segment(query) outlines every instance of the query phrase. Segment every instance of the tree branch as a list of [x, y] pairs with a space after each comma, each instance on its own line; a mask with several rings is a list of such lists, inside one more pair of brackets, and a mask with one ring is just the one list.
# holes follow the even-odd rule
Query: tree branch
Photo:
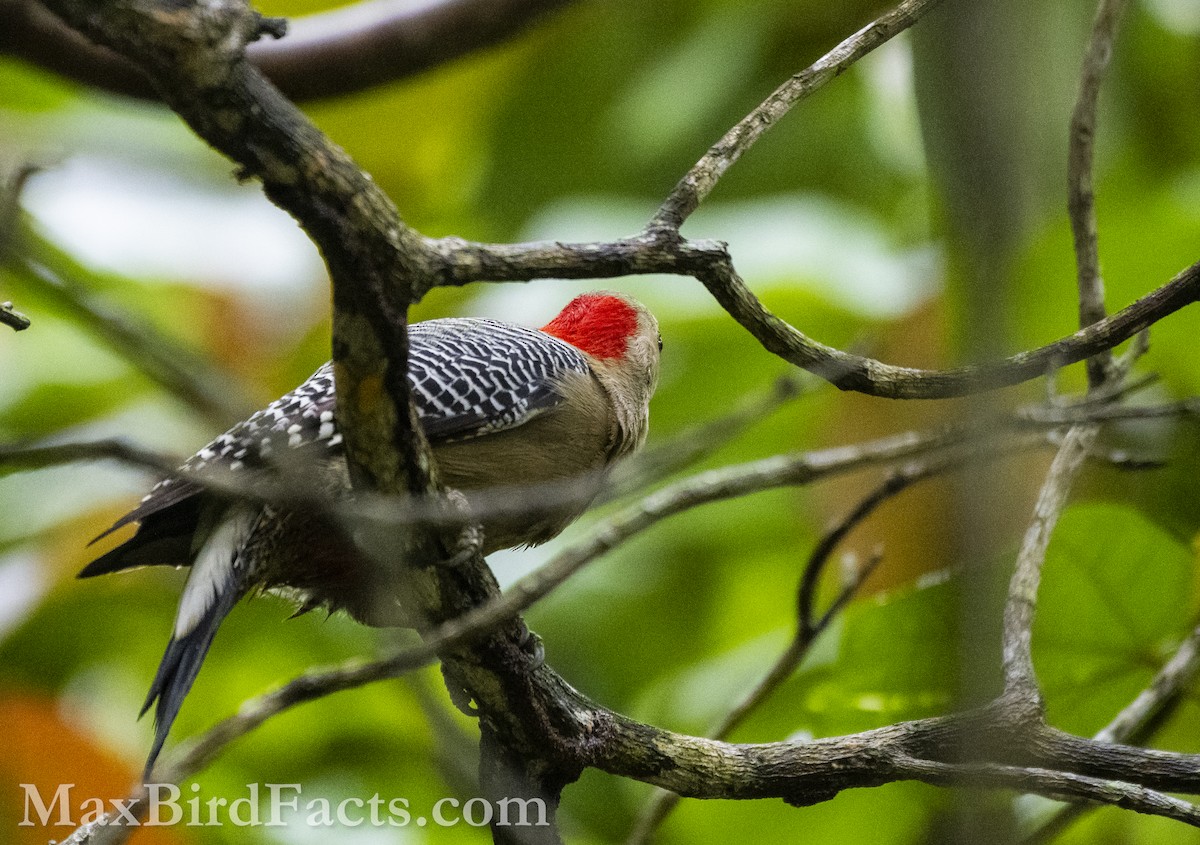
[[968, 764], [909, 759], [901, 761], [900, 768], [912, 779], [935, 785], [973, 788], [1008, 789], [1063, 801], [1113, 805], [1144, 814], [1161, 816], [1200, 828], [1200, 809], [1190, 803], [1151, 789], [1132, 784], [1035, 767], [999, 766], [988, 764]]
[[[1118, 25], [1127, 0], [1100, 0], [1082, 69], [1079, 89], [1070, 124], [1068, 163], [1068, 207], [1072, 230], [1076, 260], [1080, 326], [1085, 327], [1106, 317], [1104, 287], [1099, 265], [1093, 170], [1097, 104], [1101, 84], [1111, 58]], [[1089, 383], [1094, 386], [1104, 383], [1113, 358], [1106, 352], [1088, 361]]]
[[22, 331], [30, 327], [31, 323], [30, 319], [19, 311], [15, 310], [14, 303], [10, 301], [0, 302], [0, 324], [8, 326], [15, 331]]
[[[998, 705], [962, 714], [903, 723], [836, 738], [752, 744], [734, 744], [678, 734], [642, 724], [593, 704], [543, 665], [535, 674], [535, 688], [556, 718], [555, 737], [573, 740], [573, 749], [587, 764], [613, 774], [646, 781], [687, 797], [736, 799], [781, 798], [798, 806], [827, 801], [844, 789], [875, 786], [903, 780], [916, 780], [932, 784], [1014, 789], [1057, 799], [1097, 801], [1200, 825], [1200, 814], [1187, 803], [1157, 794], [1160, 789], [1200, 794], [1200, 756], [1155, 751], [1095, 742], [1042, 727], [1014, 724]], [[234, 717], [221, 724], [229, 729], [197, 744], [169, 772], [183, 772], [183, 765], [203, 765], [219, 747], [249, 723], [305, 699], [306, 691], [322, 685], [320, 673], [256, 700], [245, 723]], [[123, 840], [129, 830], [102, 826], [77, 830], [71, 842], [112, 845]], [[327, 674], [360, 682], [393, 676], [375, 666], [347, 666]], [[958, 760], [964, 737], [983, 741], [980, 747], [996, 753], [997, 759], [984, 762]], [[120, 839], [92, 839], [97, 831]]]
[[1031, 655], [1032, 628], [1042, 567], [1051, 534], [1065, 505], [1070, 488], [1095, 440], [1098, 430], [1096, 425], [1085, 424], [1072, 427], [1068, 432], [1047, 474], [1034, 509], [1034, 515], [1025, 535], [1010, 584], [1004, 615], [1003, 662], [1006, 698], [1040, 713], [1041, 699]]
[[180, 464], [178, 459], [155, 452], [115, 439], [48, 445], [24, 445], [0, 444], [0, 474], [11, 469], [26, 470], [82, 461], [114, 460], [143, 469], [150, 470], [164, 476], [176, 473]]
[[1018, 384], [1041, 376], [1115, 346], [1141, 332], [1152, 323], [1200, 299], [1200, 261], [1180, 272], [1169, 283], [1146, 295], [1114, 315], [1052, 343], [991, 362], [940, 370], [924, 370], [895, 366], [845, 352], [814, 341], [766, 309], [729, 264], [714, 264], [699, 277], [726, 311], [772, 353], [827, 380], [840, 389], [893, 399], [938, 399], [956, 397]]
[[[900, 398], [941, 398], [1018, 383], [1110, 348], [1198, 297], [1200, 264], [1125, 309], [1051, 345], [987, 364], [934, 372], [895, 367], [818, 344], [764, 309], [737, 274], [722, 245], [680, 239], [676, 228], [774, 119], [823, 81], [933, 7], [935, 0], [908, 0], [790, 83], [688, 174], [642, 235], [609, 244], [488, 246], [426, 239], [404, 225], [388, 198], [245, 60], [245, 47], [263, 34], [280, 34], [280, 23], [256, 17], [240, 0], [164, 3], [150, 0], [45, 0], [70, 24], [134, 61], [153, 81], [160, 95], [199, 135], [262, 181], [268, 196], [297, 219], [323, 251], [333, 281], [335, 362], [341, 424], [355, 487], [420, 499], [438, 488], [408, 397], [406, 316], [408, 306], [432, 287], [483, 278], [603, 275], [663, 271], [693, 275], [769, 350], [847, 389]], [[624, 538], [681, 509], [769, 487], [804, 482], [830, 473], [955, 442], [971, 430], [929, 436], [902, 435], [868, 452], [858, 446], [776, 458], [699, 476], [650, 495], [503, 598], [478, 554], [456, 566], [439, 566], [446, 544], [426, 525], [398, 532], [365, 530], [367, 552], [392, 569], [385, 593], [411, 610], [426, 638], [424, 645], [393, 660], [311, 676], [260, 701], [246, 719], [230, 721], [185, 757], [196, 765], [273, 713], [328, 690], [383, 678], [439, 656], [455, 700], [472, 703], [480, 721], [485, 793], [544, 797], [554, 807], [563, 788], [587, 766], [703, 798], [781, 798], [798, 805], [827, 800], [843, 789], [905, 780], [1018, 788], [1046, 795], [1103, 801], [1196, 823], [1193, 809], [1154, 791], [1200, 792], [1200, 757], [1089, 741], [1051, 729], [1010, 695], [980, 710], [815, 741], [736, 745], [677, 734], [640, 723], [596, 705], [521, 650], [522, 626], [512, 615]], [[1005, 623], [1005, 668], [1010, 692], [1037, 692], [1027, 646], [1045, 540], [1096, 428], [1088, 423], [1072, 428], [1050, 474], [1014, 578]]]
[[[573, 0], [428, 0], [416, 8], [403, 0], [362, 0], [354, 5], [290, 19], [287, 39], [250, 45], [247, 57], [292, 100], [303, 101], [340, 96], [404, 79], [509, 40], [541, 22], [552, 13], [571, 4]], [[0, 54], [12, 55], [86, 85], [137, 98], [158, 99], [158, 93], [137, 66], [111, 50], [92, 44], [49, 12], [36, 0], [0, 0]]]
[[797, 104], [873, 50], [914, 24], [927, 12], [939, 4], [940, 0], [905, 0], [894, 8], [843, 41], [811, 66], [790, 78], [716, 143], [708, 151], [677, 184], [651, 220], [648, 231], [669, 230], [677, 233], [681, 225], [708, 195], [726, 171], [772, 126]]

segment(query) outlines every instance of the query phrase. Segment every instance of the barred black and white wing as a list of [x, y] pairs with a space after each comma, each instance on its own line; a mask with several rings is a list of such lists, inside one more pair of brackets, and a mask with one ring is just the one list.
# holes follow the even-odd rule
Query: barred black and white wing
[[582, 353], [572, 345], [539, 331], [488, 320], [474, 319], [443, 319], [411, 326], [409, 377], [419, 418], [430, 441], [459, 440], [516, 427], [560, 403], [563, 399], [556, 386], [567, 373], [588, 374], [589, 367]]

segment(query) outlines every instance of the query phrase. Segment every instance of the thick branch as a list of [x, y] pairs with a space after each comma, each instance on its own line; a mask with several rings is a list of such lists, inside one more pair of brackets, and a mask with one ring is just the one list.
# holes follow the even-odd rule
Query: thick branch
[[[432, 0], [415, 8], [405, 0], [364, 0], [354, 5], [291, 19], [286, 40], [254, 44], [248, 50], [249, 59], [290, 98], [301, 101], [344, 95], [415, 75], [517, 36], [573, 0]], [[108, 49], [94, 45], [47, 12], [38, 0], [0, 0], [0, 53], [16, 56], [83, 84], [134, 97], [158, 99], [157, 92], [135, 65]]]
[[334, 291], [334, 355], [339, 392], [339, 411], [355, 476], [367, 479], [371, 487], [393, 491], [426, 489], [428, 462], [408, 413], [406, 312], [424, 274], [425, 256], [420, 239], [404, 226], [390, 200], [340, 149], [326, 138], [244, 58], [244, 47], [264, 32], [264, 22], [237, 0], [216, 0], [208, 4], [165, 7], [151, 0], [111, 0], [100, 15], [88, 0], [49, 0], [47, 6], [86, 35], [133, 60], [151, 76], [161, 96], [205, 141], [240, 164], [245, 175], [259, 177], [269, 198], [297, 218], [320, 248], [330, 269]]
[[[897, 724], [853, 735], [815, 740], [752, 744], [735, 744], [678, 734], [642, 724], [591, 703], [545, 666], [533, 678], [533, 690], [555, 722], [550, 727], [581, 761], [605, 771], [655, 784], [689, 798], [780, 798], [801, 806], [831, 799], [843, 789], [874, 786], [902, 780], [917, 780], [933, 784], [1013, 789], [1059, 799], [1106, 803], [1200, 825], [1200, 817], [1191, 805], [1159, 794], [1159, 790], [1200, 794], [1200, 757], [1096, 742], [1041, 727], [1013, 723], [998, 705], [965, 714]], [[312, 673], [260, 699], [218, 727], [163, 773], [175, 778], [203, 766], [222, 745], [277, 712], [326, 691], [395, 676], [383, 663]], [[957, 759], [965, 735], [994, 758], [964, 761]], [[90, 835], [102, 828], [76, 831], [74, 842], [96, 842]], [[413, 669], [424, 661], [415, 659], [402, 668]]]
[[[566, 707], [566, 713], [589, 739], [586, 748], [590, 764], [608, 772], [649, 782], [691, 798], [782, 798], [797, 805], [827, 800], [843, 789], [910, 779], [930, 780], [930, 771], [951, 771], [935, 764], [955, 764], [956, 785], [997, 786], [992, 777], [1008, 777], [1007, 766], [1058, 773], [1052, 783], [1034, 773], [1024, 780], [1008, 780], [1003, 786], [1063, 798], [1056, 784], [1068, 779], [1083, 791], [1069, 793], [1076, 800], [1083, 798], [1181, 818], [1178, 805], [1166, 810], [1153, 795], [1133, 802], [1129, 796], [1147, 790], [1167, 790], [1194, 793], [1200, 789], [1200, 757], [1103, 744], [1042, 728], [1027, 728], [1013, 722], [998, 706], [962, 715], [892, 725], [855, 735], [811, 741], [737, 745], [675, 734], [640, 724], [587, 704], [584, 699], [545, 669], [539, 673], [540, 685]], [[959, 766], [964, 737], [994, 757]], [[1114, 793], [1086, 782], [1092, 779], [1123, 782]]]

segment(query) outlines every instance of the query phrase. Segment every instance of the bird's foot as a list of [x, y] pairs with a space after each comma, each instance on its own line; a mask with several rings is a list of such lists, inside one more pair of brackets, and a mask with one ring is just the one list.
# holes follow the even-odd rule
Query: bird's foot
[[531, 673], [541, 668], [545, 662], [545, 652], [544, 643], [540, 636], [529, 629], [523, 620], [518, 620], [520, 631], [518, 639], [518, 646], [531, 659], [528, 668]]
[[461, 492], [451, 489], [446, 492], [446, 501], [454, 513], [455, 517], [463, 521], [455, 542], [451, 556], [444, 561], [444, 565], [453, 568], [465, 565], [481, 553], [484, 537], [481, 526], [474, 521], [465, 497]]

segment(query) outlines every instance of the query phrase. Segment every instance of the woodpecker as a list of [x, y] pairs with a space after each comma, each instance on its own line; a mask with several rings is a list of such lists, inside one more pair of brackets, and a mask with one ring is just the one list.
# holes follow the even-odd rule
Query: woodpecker
[[[440, 319], [411, 325], [408, 377], [418, 418], [430, 443], [438, 475], [444, 486], [462, 492], [468, 507], [489, 489], [530, 489], [600, 473], [644, 443], [648, 427], [648, 405], [657, 383], [661, 338], [654, 315], [630, 297], [609, 291], [579, 295], [540, 330], [484, 319]], [[342, 435], [338, 429], [333, 365], [327, 362], [303, 384], [221, 435], [185, 462], [177, 475], [160, 481], [141, 502], [97, 539], [133, 522], [139, 526], [132, 537], [88, 565], [78, 577], [88, 577], [150, 565], [190, 566], [170, 639], [140, 714], [155, 706], [155, 738], [145, 769], [147, 779], [221, 622], [243, 595], [254, 590], [275, 590], [298, 599], [301, 612], [317, 607], [346, 611], [363, 624], [392, 625], [372, 590], [370, 568], [340, 526], [316, 513], [235, 499], [207, 490], [193, 478], [214, 465], [233, 470], [264, 467], [283, 457], [312, 461], [333, 494], [349, 495], [350, 485]], [[483, 553], [548, 541], [587, 508], [590, 497], [562, 495], [535, 508], [481, 515]]]

